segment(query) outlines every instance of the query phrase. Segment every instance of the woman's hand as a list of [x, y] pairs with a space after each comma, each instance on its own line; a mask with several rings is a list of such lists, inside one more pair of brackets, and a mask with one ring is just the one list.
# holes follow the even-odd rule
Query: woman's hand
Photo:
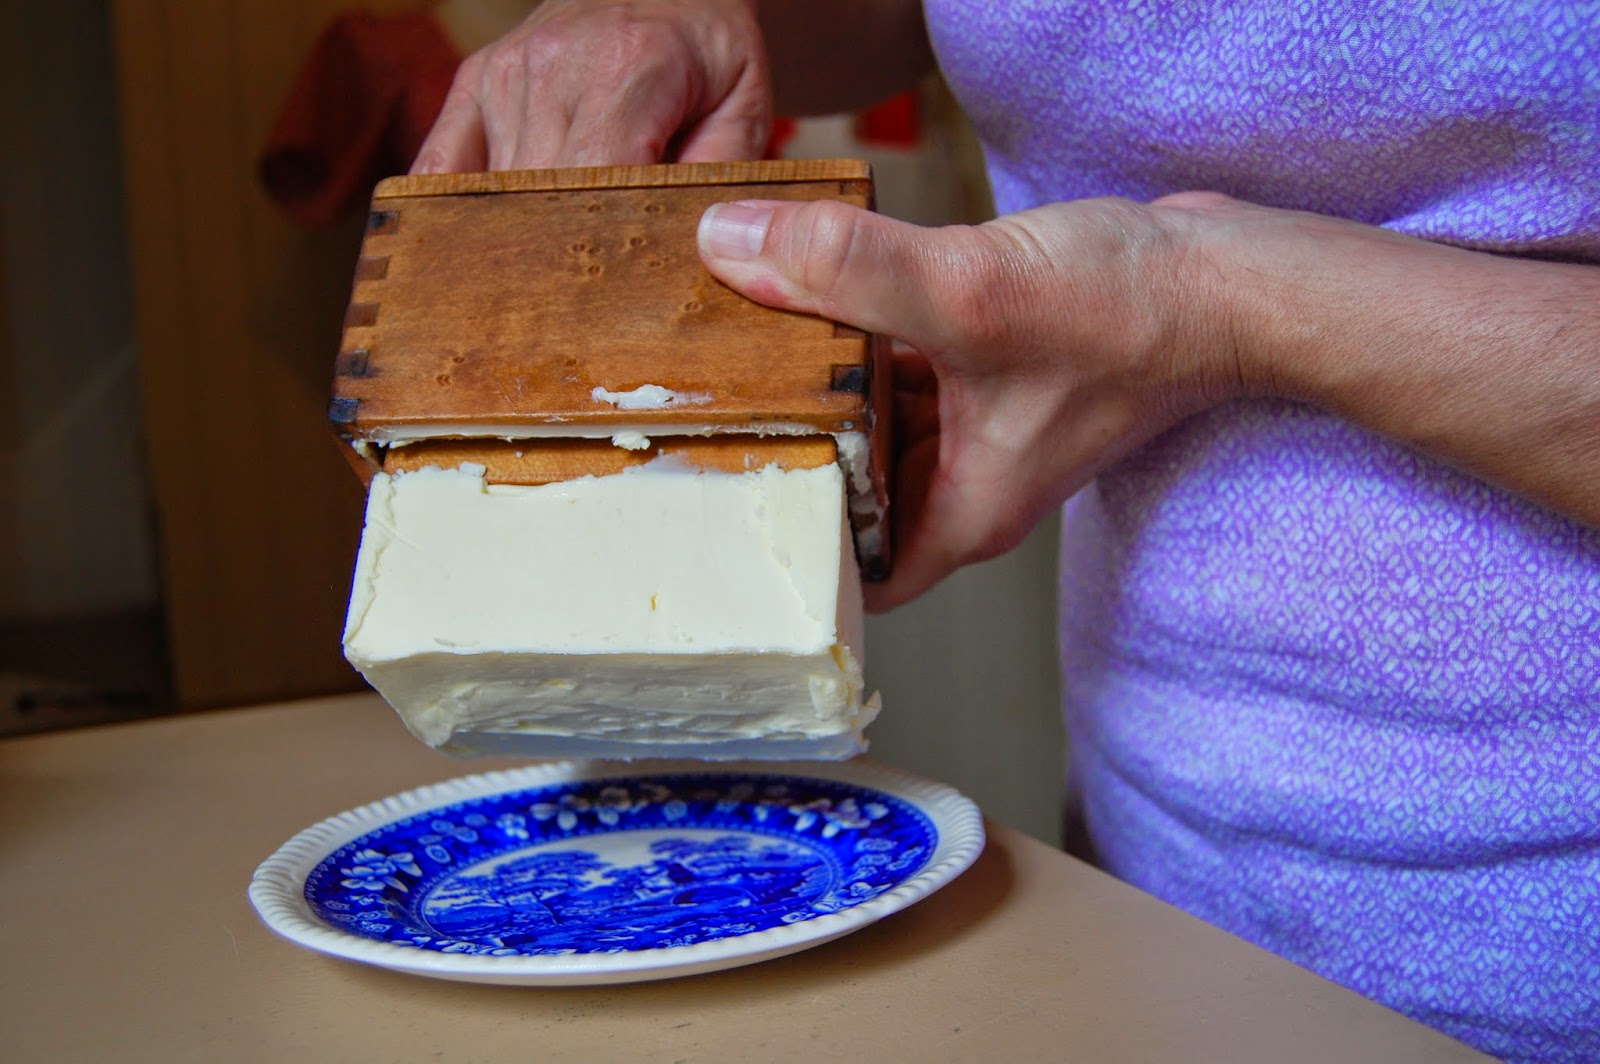
[[710, 209], [700, 229], [701, 252], [712, 272], [735, 289], [765, 304], [806, 311], [901, 340], [915, 351], [897, 358], [896, 561], [892, 579], [869, 590], [871, 607], [884, 610], [914, 597], [960, 566], [999, 555], [1015, 546], [1040, 518], [1110, 463], [1180, 419], [1240, 392], [1229, 323], [1203, 294], [1211, 273], [1194, 261], [1176, 209], [1101, 200], [1049, 206], [974, 227], [923, 229], [833, 202], [725, 204]]
[[545, 167], [758, 158], [768, 139], [772, 117], [771, 86], [761, 33], [750, 0], [545, 0], [516, 30], [462, 62], [439, 117], [412, 166], [413, 174]]
[[1515, 259], [1443, 246], [1356, 223], [1252, 205], [1211, 193], [1184, 193], [1144, 206], [1116, 199], [1055, 204], [971, 228], [922, 229], [836, 203], [738, 203], [713, 206], [701, 221], [699, 243], [709, 270], [757, 302], [816, 314], [903, 341], [916, 352], [897, 361], [896, 561], [892, 579], [869, 590], [869, 606], [884, 610], [919, 595], [955, 568], [1008, 551], [1045, 514], [1106, 467], [1181, 419], [1234, 397], [1275, 396], [1317, 405], [1592, 525], [1600, 520], [1600, 267]]

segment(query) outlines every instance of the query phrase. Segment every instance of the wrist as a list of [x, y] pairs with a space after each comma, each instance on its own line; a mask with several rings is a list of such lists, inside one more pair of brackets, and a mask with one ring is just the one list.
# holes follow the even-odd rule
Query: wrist
[[1372, 246], [1373, 239], [1405, 240], [1381, 230], [1315, 214], [1261, 207], [1206, 192], [1169, 198], [1181, 216], [1177, 222], [1187, 235], [1184, 288], [1179, 297], [1192, 309], [1190, 325], [1212, 344], [1211, 376], [1232, 390], [1224, 398], [1276, 398], [1327, 406], [1330, 391], [1353, 385], [1338, 378], [1362, 371], [1356, 363], [1327, 357], [1352, 343], [1351, 329], [1369, 322], [1370, 314], [1349, 314], [1353, 308], [1367, 308], [1404, 285], [1404, 275], [1384, 277], [1387, 258]]
[[1151, 276], [1153, 307], [1164, 308], [1160, 329], [1170, 377], [1189, 414], [1236, 399], [1261, 396], [1264, 388], [1259, 315], [1260, 296], [1250, 267], [1233, 245], [1227, 211], [1234, 201], [1209, 193], [1185, 193], [1152, 203], [1161, 252]]
[[1391, 423], [1421, 423], [1427, 416], [1416, 408], [1414, 385], [1421, 387], [1431, 369], [1428, 358], [1416, 358], [1422, 323], [1448, 311], [1426, 298], [1441, 295], [1443, 286], [1417, 282], [1449, 274], [1451, 262], [1464, 253], [1371, 226], [1321, 215], [1245, 205], [1227, 235], [1230, 284], [1230, 313], [1239, 342], [1240, 379], [1246, 395], [1286, 399], [1314, 406], [1388, 428]]

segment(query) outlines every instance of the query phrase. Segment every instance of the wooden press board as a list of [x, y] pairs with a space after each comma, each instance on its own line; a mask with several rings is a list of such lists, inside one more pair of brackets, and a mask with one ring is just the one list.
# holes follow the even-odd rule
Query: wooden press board
[[[710, 204], [736, 199], [835, 200], [872, 207], [871, 169], [859, 161], [783, 161], [614, 167], [399, 177], [381, 182], [375, 193], [346, 321], [329, 414], [336, 431], [359, 451], [362, 472], [464, 461], [483, 463], [496, 483], [542, 483], [590, 473], [614, 472], [668, 450], [708, 469], [748, 467], [751, 455], [797, 469], [833, 461], [833, 433], [868, 433], [871, 478], [880, 513], [886, 511], [890, 383], [887, 352], [875, 338], [825, 319], [767, 308], [738, 295], [711, 276], [699, 260], [694, 233]], [[623, 393], [644, 385], [658, 385], [695, 401], [656, 409], [623, 410], [593, 397], [594, 388]], [[651, 452], [624, 452], [603, 438], [611, 425], [657, 432]], [[671, 438], [672, 429], [707, 426], [716, 436]], [[884, 572], [887, 558], [861, 559], [870, 576]], [[382, 445], [398, 437], [423, 440], [385, 450]], [[602, 439], [549, 439], [568, 431]], [[877, 519], [857, 513], [858, 534]]]

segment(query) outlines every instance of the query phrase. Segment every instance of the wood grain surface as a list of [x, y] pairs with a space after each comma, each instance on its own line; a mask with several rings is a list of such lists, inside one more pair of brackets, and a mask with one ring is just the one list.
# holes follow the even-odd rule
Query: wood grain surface
[[711, 437], [665, 437], [652, 440], [648, 447], [634, 451], [613, 445], [609, 439], [486, 440], [468, 439], [433, 440], [387, 449], [383, 469], [390, 473], [413, 471], [431, 466], [450, 470], [465, 462], [484, 466], [486, 479], [489, 483], [537, 486], [592, 475], [609, 475], [636, 468], [658, 458], [674, 458], [693, 470], [737, 473], [761, 469], [772, 463], [785, 470], [819, 468], [836, 462], [837, 450], [832, 436], [758, 437], [742, 435], [723, 435]]
[[747, 185], [845, 182], [863, 187], [850, 190], [850, 196], [871, 195], [871, 166], [864, 161], [849, 159], [801, 159], [731, 162], [584, 167], [457, 174], [402, 175], [386, 179], [375, 188], [375, 199], [402, 198], [419, 196], [588, 189], [686, 187], [700, 185]]
[[[378, 190], [354, 283], [335, 388], [335, 419], [341, 434], [357, 439], [466, 423], [504, 427], [508, 435], [529, 422], [646, 425], [690, 420], [737, 431], [775, 422], [807, 424], [824, 433], [865, 429], [870, 342], [864, 334], [820, 318], [766, 308], [729, 290], [706, 271], [696, 252], [695, 231], [702, 213], [713, 202], [742, 198], [837, 199], [867, 207], [871, 191], [860, 164], [748, 163], [604, 168], [391, 179]], [[623, 410], [593, 397], [596, 387], [620, 393], [650, 383], [686, 396], [687, 402], [657, 409]]]

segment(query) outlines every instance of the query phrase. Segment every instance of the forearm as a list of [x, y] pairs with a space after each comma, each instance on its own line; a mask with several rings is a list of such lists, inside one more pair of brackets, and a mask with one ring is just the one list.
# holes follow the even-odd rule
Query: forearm
[[1232, 297], [1243, 382], [1247, 392], [1282, 396], [1319, 406], [1573, 518], [1600, 528], [1600, 267], [1510, 258], [1433, 244], [1375, 228], [1298, 214], [1278, 239], [1254, 243]]
[[913, 84], [935, 65], [919, 0], [756, 0], [770, 62], [777, 113], [798, 116], [832, 114], [861, 109]]

